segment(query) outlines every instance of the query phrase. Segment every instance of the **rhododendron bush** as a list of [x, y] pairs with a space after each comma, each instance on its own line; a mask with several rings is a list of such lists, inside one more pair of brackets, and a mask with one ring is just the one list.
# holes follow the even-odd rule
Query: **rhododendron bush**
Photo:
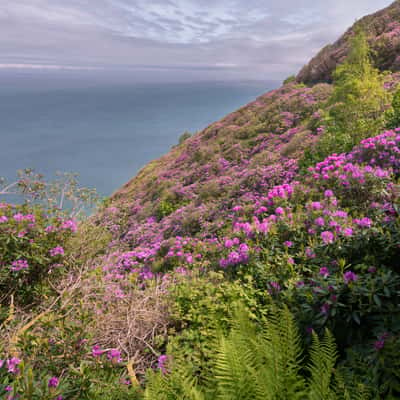
[[41, 299], [35, 297], [35, 293], [40, 290], [41, 283], [51, 274], [56, 274], [59, 269], [63, 268], [64, 250], [63, 246], [69, 236], [77, 231], [77, 223], [73, 220], [49, 215], [41, 206], [15, 205], [0, 203], [0, 280], [1, 302], [3, 306], [9, 304], [11, 296], [18, 305], [28, 305]]
[[[382, 396], [395, 390], [397, 380], [393, 355], [400, 348], [399, 303], [400, 276], [397, 263], [400, 246], [398, 177], [400, 169], [400, 128], [364, 140], [349, 153], [332, 155], [312, 167], [302, 176], [294, 172], [276, 175], [271, 181], [240, 189], [229, 201], [219, 204], [219, 215], [210, 214], [215, 203], [183, 206], [167, 215], [149, 216], [143, 224], [133, 227], [122, 207], [107, 204], [79, 228], [74, 219], [40, 205], [13, 205], [2, 203], [0, 207], [1, 269], [3, 324], [2, 331], [11, 338], [2, 357], [3, 391], [18, 394], [25, 392], [25, 375], [37, 370], [42, 372], [33, 376], [36, 396], [72, 398], [73, 394], [99, 396], [94, 382], [101, 376], [104, 381], [103, 390], [115, 390], [120, 385], [127, 396], [139, 396], [147, 367], [168, 374], [168, 364], [174, 360], [191, 360], [194, 372], [202, 382], [212, 370], [213, 346], [221, 331], [229, 332], [234, 304], [245, 303], [255, 320], [263, 319], [274, 305], [286, 304], [295, 316], [306, 343], [310, 343], [313, 333], [322, 334], [327, 327], [334, 334], [342, 355], [339, 365], [349, 371], [358, 368], [355, 378], [363, 380], [371, 392]], [[101, 253], [89, 258], [83, 256], [82, 246], [93, 246], [93, 236], [100, 237], [100, 228], [106, 232]], [[41, 321], [17, 311], [17, 316], [27, 318], [21, 324], [13, 314], [13, 307], [30, 306], [41, 310], [47, 305]], [[79, 260], [79, 253], [72, 259], [68, 253], [75, 248], [86, 261], [84, 268], [70, 267]], [[197, 224], [197, 229], [180, 234], [188, 216]], [[53, 292], [59, 297], [52, 303], [46, 300]], [[81, 373], [73, 380], [74, 368], [81, 368]], [[371, 369], [375, 363], [385, 364], [385, 368]], [[23, 334], [28, 319], [29, 337]], [[185, 216], [185, 208], [192, 212]]]
[[[337, 86], [322, 82], [309, 87], [293, 79], [194, 135], [188, 135], [165, 156], [146, 165], [137, 176], [97, 207], [93, 214], [85, 217], [82, 206], [95, 200], [94, 191], [79, 188], [74, 177], [63, 175], [52, 185], [31, 170], [22, 171], [16, 183], [0, 182], [0, 196], [22, 194], [24, 202], [0, 202], [0, 397], [8, 400], [25, 399], [149, 399], [147, 387], [154, 387], [157, 382], [173, 389], [170, 398], [165, 390], [158, 398], [177, 399], [182, 387], [199, 396], [196, 385], [208, 386], [212, 375], [216, 380], [234, 364], [234, 382], [241, 385], [247, 377], [233, 359], [221, 369], [221, 353], [215, 350], [236, 338], [244, 348], [247, 342], [257, 347], [259, 330], [274, 315], [291, 315], [300, 335], [292, 345], [305, 344], [304, 353], [294, 354], [302, 378], [311, 375], [304, 354], [332, 353], [332, 363], [318, 367], [329, 369], [331, 382], [324, 382], [325, 388], [343, 390], [337, 397], [317, 394], [312, 398], [387, 399], [400, 397], [400, 272], [398, 264], [400, 249], [400, 128], [393, 126], [398, 112], [398, 93], [392, 107], [381, 99], [391, 98], [400, 80], [400, 74], [381, 75], [374, 69], [379, 89], [379, 125], [371, 124], [371, 113], [354, 122], [344, 106], [333, 107], [332, 100]], [[332, 106], [354, 130], [360, 121], [363, 132], [340, 132], [348, 137], [344, 145], [335, 141], [329, 116]], [[398, 36], [399, 24], [380, 31], [381, 40], [392, 40]], [[245, 308], [247, 322], [238, 330], [237, 311]], [[317, 158], [305, 156], [319, 145], [323, 147]], [[237, 332], [251, 325], [249, 337], [242, 338]], [[385, 122], [394, 129], [375, 132]], [[179, 390], [173, 386], [177, 375], [182, 381]], [[363, 114], [362, 103], [353, 105]], [[184, 372], [176, 369], [181, 365], [189, 366]], [[360, 389], [356, 395], [344, 388]], [[329, 146], [323, 146], [328, 136]]]

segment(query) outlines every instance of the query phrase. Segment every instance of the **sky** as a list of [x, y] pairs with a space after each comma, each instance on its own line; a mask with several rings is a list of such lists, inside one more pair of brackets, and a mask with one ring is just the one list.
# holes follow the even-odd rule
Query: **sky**
[[0, 0], [0, 71], [28, 71], [41, 74], [57, 71], [73, 74], [104, 74], [108, 76], [134, 76], [141, 80], [169, 80], [174, 81], [197, 80], [267, 80], [282, 79], [297, 72], [320, 48], [336, 39], [357, 19], [391, 4], [391, 0], [47, 0]]

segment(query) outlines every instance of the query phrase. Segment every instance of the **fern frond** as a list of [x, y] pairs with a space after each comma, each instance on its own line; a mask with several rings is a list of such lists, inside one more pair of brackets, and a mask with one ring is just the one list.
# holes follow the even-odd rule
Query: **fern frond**
[[218, 387], [218, 394], [217, 398], [220, 400], [255, 400], [255, 383], [251, 369], [251, 363], [248, 352], [243, 351], [242, 343], [238, 343], [238, 337], [233, 336], [227, 339], [222, 339], [215, 366], [215, 377]]
[[335, 391], [338, 399], [343, 400], [371, 400], [371, 391], [366, 385], [356, 381], [354, 377], [350, 374], [348, 370], [341, 368], [343, 369], [336, 370], [334, 378]]
[[332, 382], [334, 373], [334, 369], [338, 356], [335, 341], [332, 334], [327, 329], [324, 337], [321, 341], [315, 333], [313, 335], [313, 343], [310, 350], [310, 362], [308, 369], [311, 374], [309, 385], [309, 400], [318, 400], [323, 399], [328, 400], [332, 400], [337, 398], [334, 391], [332, 389]]

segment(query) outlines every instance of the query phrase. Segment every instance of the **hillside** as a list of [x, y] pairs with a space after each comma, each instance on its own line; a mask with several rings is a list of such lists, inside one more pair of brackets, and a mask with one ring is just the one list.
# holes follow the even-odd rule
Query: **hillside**
[[[111, 203], [125, 216], [121, 234], [130, 247], [159, 243], [164, 239], [178, 235], [211, 234], [220, 230], [233, 206], [252, 204], [258, 201], [273, 186], [290, 182], [297, 172], [297, 162], [304, 150], [316, 143], [323, 130], [322, 114], [332, 90], [331, 74], [336, 65], [346, 57], [348, 39], [359, 25], [365, 26], [369, 41], [377, 52], [375, 56], [375, 65], [382, 70], [394, 73], [387, 80], [387, 88], [394, 87], [399, 80], [395, 60], [400, 51], [400, 2], [396, 1], [389, 7], [362, 19], [351, 28], [335, 43], [326, 47], [300, 71], [296, 81], [260, 96], [253, 102], [230, 114], [192, 137], [163, 157], [150, 163], [135, 177], [112, 196]], [[312, 84], [306, 86], [298, 82]]]
[[374, 14], [365, 17], [361, 19], [355, 24], [341, 37], [336, 42], [325, 47], [305, 66], [302, 69], [297, 76], [297, 81], [309, 84], [314, 84], [320, 82], [332, 82], [332, 73], [336, 66], [343, 61], [348, 53], [349, 48], [348, 43], [351, 36], [356, 30], [360, 28], [366, 31], [368, 35], [374, 61], [377, 67], [384, 71], [396, 72], [400, 70], [400, 61], [399, 57], [400, 43], [400, 2], [395, 1], [392, 5]]
[[[61, 213], [58, 207], [0, 204], [0, 291], [0, 334], [0, 396], [9, 399], [51, 400], [84, 399], [196, 400], [391, 399], [400, 397], [400, 274], [398, 266], [400, 243], [400, 97], [397, 59], [400, 54], [400, 0], [389, 7], [359, 21], [336, 42], [324, 49], [293, 79], [174, 146], [168, 154], [152, 162], [100, 206], [95, 214], [77, 224], [74, 219]], [[44, 187], [35, 175], [31, 186], [29, 173], [18, 181], [23, 193], [33, 194]]]

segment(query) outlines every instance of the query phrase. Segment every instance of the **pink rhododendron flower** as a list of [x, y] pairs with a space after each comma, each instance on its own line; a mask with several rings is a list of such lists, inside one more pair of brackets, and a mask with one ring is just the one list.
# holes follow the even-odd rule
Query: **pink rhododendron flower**
[[12, 262], [11, 270], [15, 272], [16, 272], [20, 271], [24, 269], [28, 269], [29, 267], [27, 260], [21, 259], [19, 260], [15, 260], [17, 261]]
[[59, 379], [56, 377], [51, 377], [48, 382], [48, 387], [51, 388], [56, 388], [59, 384]]
[[22, 361], [18, 358], [14, 357], [12, 358], [7, 360], [6, 365], [7, 363], [8, 372], [12, 373], [13, 374], [17, 374], [19, 373], [19, 369], [18, 366], [21, 362]]
[[92, 347], [92, 351], [91, 351], [93, 356], [96, 357], [100, 357], [104, 352], [104, 350], [101, 350], [100, 346], [99, 345], [95, 345]]
[[354, 219], [354, 223], [356, 223], [359, 227], [366, 228], [370, 228], [372, 225], [372, 220], [369, 218], [365, 217], [361, 219]]
[[348, 227], [349, 228], [345, 228], [343, 231], [344, 236], [349, 237], [351, 237], [353, 234], [353, 229]]
[[18, 213], [13, 216], [13, 217], [15, 221], [20, 222], [24, 220], [24, 218], [23, 214], [19, 213]]
[[224, 244], [224, 245], [226, 248], [230, 248], [233, 247], [234, 244], [232, 240], [228, 239], [227, 239]]
[[316, 218], [314, 222], [315, 224], [316, 225], [321, 227], [325, 225], [325, 221], [323, 217], [319, 217], [317, 218]]
[[324, 243], [326, 244], [333, 243], [334, 239], [334, 234], [332, 232], [328, 231], [325, 231], [321, 233], [321, 237]]
[[161, 355], [158, 357], [157, 366], [161, 371], [164, 374], [168, 373], [167, 372], [166, 365], [168, 361], [168, 356], [166, 355]]
[[54, 257], [55, 256], [60, 255], [64, 255], [64, 251], [63, 247], [59, 246], [58, 246], [54, 248], [49, 251], [50, 256]]
[[283, 215], [284, 213], [284, 209], [282, 207], [278, 207], [277, 209], [276, 207], [275, 214], [278, 215]]
[[344, 273], [343, 277], [346, 284], [348, 284], [350, 282], [354, 282], [358, 280], [358, 276], [353, 272], [352, 271], [348, 271]]
[[324, 303], [321, 307], [321, 313], [326, 315], [327, 314], [329, 313], [330, 308], [330, 304], [328, 303]]
[[62, 222], [61, 227], [62, 229], [69, 230], [74, 233], [77, 231], [77, 224], [74, 220], [70, 219]]
[[120, 363], [122, 360], [121, 356], [121, 352], [117, 349], [110, 349], [107, 354], [107, 358], [114, 363]]
[[326, 267], [322, 267], [321, 269], [320, 267], [319, 274], [325, 278], [327, 278], [330, 274], [329, 269]]

